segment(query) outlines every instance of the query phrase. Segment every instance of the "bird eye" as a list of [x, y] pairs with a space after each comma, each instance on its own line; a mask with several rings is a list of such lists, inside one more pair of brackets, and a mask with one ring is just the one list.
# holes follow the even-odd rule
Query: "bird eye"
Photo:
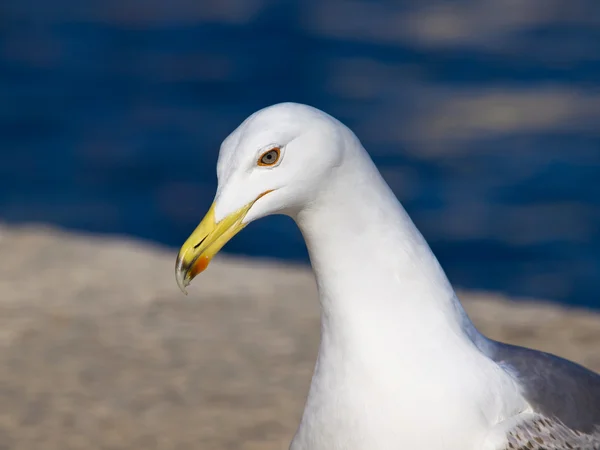
[[279, 160], [280, 156], [280, 149], [278, 146], [267, 151], [261, 155], [258, 161], [258, 165], [263, 166], [271, 166], [275, 164]]

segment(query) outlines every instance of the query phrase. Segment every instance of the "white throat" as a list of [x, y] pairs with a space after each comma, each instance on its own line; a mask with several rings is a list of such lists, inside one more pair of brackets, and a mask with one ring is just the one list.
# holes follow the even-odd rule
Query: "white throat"
[[[500, 413], [500, 405], [473, 406], [499, 375], [476, 345], [485, 345], [486, 338], [479, 334], [467, 316], [433, 253], [357, 139], [352, 142], [354, 152], [334, 172], [314, 202], [308, 205], [294, 217], [304, 236], [317, 282], [321, 307], [321, 343], [308, 400], [300, 428], [292, 444], [292, 449], [358, 449], [419, 448], [419, 437], [428, 432], [421, 425], [434, 421], [439, 432], [445, 427], [436, 423], [446, 421], [457, 444], [470, 448], [474, 429], [483, 428]], [[439, 446], [430, 440], [428, 449], [442, 448], [450, 443], [442, 438]], [[463, 379], [471, 367], [472, 379]], [[465, 428], [465, 439], [461, 435], [461, 427]]]
[[[468, 346], [479, 336], [457, 298], [451, 285], [427, 243], [393, 193], [365, 151], [361, 149], [338, 169], [316, 201], [298, 213], [295, 219], [305, 239], [318, 286], [322, 310], [323, 330], [332, 334], [344, 333], [345, 339], [376, 338], [389, 333], [389, 337], [435, 341], [451, 338]], [[399, 348], [397, 341], [390, 343], [395, 351]]]

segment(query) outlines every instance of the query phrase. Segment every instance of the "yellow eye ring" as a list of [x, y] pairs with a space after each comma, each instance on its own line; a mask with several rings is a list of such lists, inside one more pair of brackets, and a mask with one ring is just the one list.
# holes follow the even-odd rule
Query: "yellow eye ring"
[[280, 147], [274, 147], [263, 153], [259, 158], [257, 162], [258, 166], [272, 166], [278, 162], [280, 157]]

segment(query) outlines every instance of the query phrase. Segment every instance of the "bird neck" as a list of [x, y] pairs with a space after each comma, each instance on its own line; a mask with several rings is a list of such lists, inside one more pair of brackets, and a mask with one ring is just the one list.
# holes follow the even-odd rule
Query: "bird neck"
[[423, 354], [423, 348], [443, 352], [453, 345], [472, 348], [475, 341], [482, 339], [464, 311], [440, 265], [425, 240], [378, 171], [367, 153], [360, 147], [355, 156], [333, 170], [327, 185], [319, 194], [317, 199], [298, 213], [295, 219], [305, 239], [318, 288], [322, 315], [322, 343], [333, 344], [343, 353], [357, 353], [361, 347], [367, 352], [373, 348], [398, 352], [398, 344], [403, 341], [412, 346], [418, 342], [421, 347], [418, 351]]

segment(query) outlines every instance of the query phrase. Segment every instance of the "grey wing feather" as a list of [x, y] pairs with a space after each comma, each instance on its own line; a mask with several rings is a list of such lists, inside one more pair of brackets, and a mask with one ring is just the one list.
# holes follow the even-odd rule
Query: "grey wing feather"
[[503, 450], [600, 450], [600, 375], [572, 362], [554, 355], [526, 348], [486, 340], [477, 343], [483, 352], [512, 375], [522, 388], [523, 395], [533, 411], [509, 419], [495, 428], [492, 434], [501, 438], [502, 443], [499, 447], [492, 444], [492, 448]]
[[502, 445], [502, 450], [600, 450], [600, 426], [596, 430], [588, 433], [584, 433], [570, 428], [558, 420], [544, 417], [538, 414], [524, 414], [523, 420], [520, 420], [511, 427], [506, 430], [506, 444]]
[[[491, 358], [513, 375], [523, 388], [523, 395], [535, 413], [574, 432], [592, 434], [597, 433], [600, 428], [600, 375], [572, 362], [554, 355], [530, 349], [494, 342], [490, 342], [483, 351]], [[600, 436], [596, 435], [596, 439], [600, 441]]]

